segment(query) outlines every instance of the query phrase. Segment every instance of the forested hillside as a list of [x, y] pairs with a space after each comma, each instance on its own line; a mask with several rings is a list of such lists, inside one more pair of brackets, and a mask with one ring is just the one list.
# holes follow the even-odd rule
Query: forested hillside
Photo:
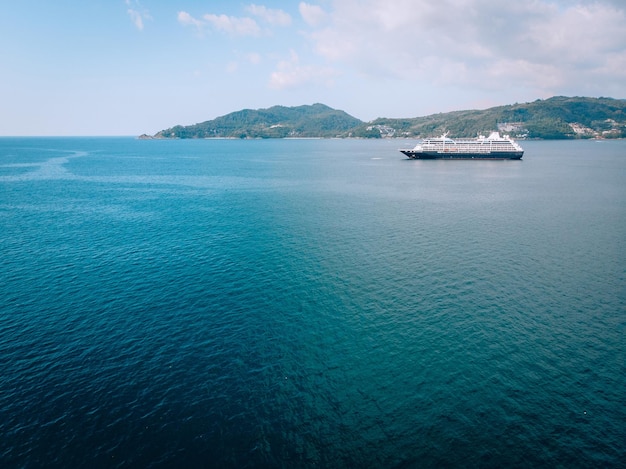
[[408, 137], [421, 137], [437, 135], [449, 132], [450, 136], [463, 137], [471, 137], [494, 130], [499, 130], [517, 138], [561, 139], [578, 138], [626, 138], [626, 100], [602, 98], [554, 97], [546, 100], [538, 100], [530, 103], [507, 105], [481, 110], [458, 111], [408, 119], [390, 119], [380, 118], [355, 130], [355, 135], [371, 135], [375, 129], [383, 136]]
[[252, 110], [247, 109], [225, 115], [212, 120], [188, 126], [176, 126], [157, 133], [154, 137], [169, 138], [268, 138], [305, 137], [336, 137], [364, 123], [342, 111], [336, 110], [322, 104], [314, 104], [295, 107], [274, 106], [267, 109]]
[[415, 138], [440, 135], [447, 131], [451, 137], [471, 137], [497, 130], [517, 138], [558, 139], [587, 138], [626, 138], [626, 100], [606, 98], [566, 97], [555, 97], [530, 103], [507, 105], [481, 110], [456, 111], [412, 118], [382, 118], [366, 123], [342, 111], [320, 104], [292, 107], [276, 106], [266, 109], [253, 110], [247, 109], [225, 115], [209, 121], [187, 126], [179, 125], [159, 132], [152, 137], [145, 135], [141, 138], [281, 138], [294, 137], [329, 138], [342, 137], [365, 138], [390, 138], [394, 137]]

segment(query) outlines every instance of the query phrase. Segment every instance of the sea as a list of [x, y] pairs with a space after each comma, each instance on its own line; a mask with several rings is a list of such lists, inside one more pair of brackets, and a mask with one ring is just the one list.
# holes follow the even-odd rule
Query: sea
[[626, 467], [626, 141], [522, 141], [526, 153], [521, 161], [420, 161], [406, 159], [397, 149], [416, 144], [408, 140], [142, 140], [131, 138], [4, 138], [0, 138], [0, 466], [4, 468], [170, 468], [258, 468]]

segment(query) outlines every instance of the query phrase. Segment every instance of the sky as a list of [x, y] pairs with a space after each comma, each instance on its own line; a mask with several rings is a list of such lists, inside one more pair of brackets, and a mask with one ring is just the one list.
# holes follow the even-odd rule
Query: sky
[[175, 125], [190, 125], [240, 110], [322, 103], [367, 121], [380, 117], [417, 117], [436, 113], [534, 101], [557, 95], [626, 98], [626, 0], [351, 0], [265, 1], [211, 0], [0, 0], [0, 136], [148, 135]]

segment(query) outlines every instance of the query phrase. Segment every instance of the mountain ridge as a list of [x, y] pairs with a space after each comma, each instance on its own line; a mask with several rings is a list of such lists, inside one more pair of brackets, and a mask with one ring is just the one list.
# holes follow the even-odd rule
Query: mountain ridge
[[323, 104], [317, 104], [291, 107], [277, 105], [264, 109], [245, 109], [224, 115], [208, 121], [188, 126], [177, 126], [163, 130], [155, 134], [155, 138], [276, 138], [299, 137], [334, 137], [341, 133], [362, 125], [362, 121], [342, 111], [337, 110]]
[[452, 137], [470, 137], [495, 130], [499, 130], [521, 139], [626, 138], [626, 99], [554, 96], [550, 98], [526, 103], [498, 106], [482, 110], [462, 110], [411, 118], [378, 118], [369, 122], [364, 122], [344, 111], [335, 109], [320, 103], [290, 107], [278, 105], [262, 109], [245, 109], [227, 114], [208, 121], [186, 126], [179, 125], [162, 130], [151, 136], [145, 134], [139, 137], [163, 139], [178, 138], [385, 138], [421, 138], [449, 132]]

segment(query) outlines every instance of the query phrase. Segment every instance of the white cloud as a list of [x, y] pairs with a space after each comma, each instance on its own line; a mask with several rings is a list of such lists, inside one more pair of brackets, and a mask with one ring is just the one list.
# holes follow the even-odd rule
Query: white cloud
[[[302, 20], [308, 26], [304, 32], [289, 28], [293, 19], [286, 11], [253, 4], [243, 7], [243, 16], [232, 16], [211, 14], [195, 17], [184, 11], [178, 13], [179, 24], [197, 29], [199, 33], [210, 30], [238, 37], [261, 37], [263, 41], [254, 46], [267, 57], [284, 52], [288, 46], [298, 51], [277, 63], [268, 84], [276, 90], [308, 85], [331, 86], [349, 81], [364, 87], [393, 83], [409, 90], [444, 90], [461, 94], [479, 93], [480, 97], [510, 94], [545, 97], [553, 94], [626, 95], [626, 5], [617, 0], [534, 0], [527, 2], [502, 2], [498, 0], [332, 0], [317, 0], [319, 4], [300, 1], [297, 7]], [[261, 55], [239, 55], [236, 59], [240, 72], [246, 64], [260, 64]], [[264, 28], [285, 26], [278, 38]], [[308, 41], [295, 40], [297, 32]]]
[[262, 59], [261, 55], [258, 53], [254, 52], [246, 54], [246, 58], [249, 63], [256, 65], [260, 63], [261, 63]]
[[522, 52], [543, 61], [555, 61], [574, 64], [603, 61], [606, 57], [605, 53], [614, 52], [618, 49], [626, 51], [626, 12], [598, 4], [593, 4], [588, 6], [576, 5], [561, 11], [554, 8], [537, 23], [530, 25], [526, 33], [523, 37], [530, 47]]
[[611, 64], [626, 62], [626, 5], [606, 0], [579, 0], [575, 3], [564, 0], [535, 0], [531, 2], [502, 2], [498, 0], [371, 0], [334, 0], [326, 13], [320, 7], [301, 2], [299, 8], [304, 21], [315, 28], [307, 34], [317, 54], [326, 61], [342, 63], [369, 77], [393, 77], [405, 80], [420, 78], [431, 82], [492, 88], [529, 86], [537, 90], [584, 83], [603, 76], [603, 83], [615, 83], [625, 76]]
[[196, 18], [184, 11], [180, 11], [177, 16], [178, 22], [184, 26], [192, 26], [201, 31], [206, 27], [211, 27], [216, 30], [222, 32], [235, 36], [258, 36], [261, 31], [259, 26], [254, 19], [247, 17], [237, 17], [224, 15], [208, 14], [203, 15], [201, 20]]
[[289, 26], [292, 21], [291, 16], [283, 10], [273, 9], [269, 9], [264, 6], [259, 6], [254, 4], [250, 4], [246, 9], [249, 13], [255, 16], [272, 25], [285, 26]]
[[199, 29], [201, 29], [204, 23], [200, 20], [198, 20], [193, 17], [188, 13], [184, 11], [180, 11], [177, 16], [178, 21], [183, 25], [188, 26], [193, 26]]
[[219, 15], [211, 14], [205, 14], [203, 18], [206, 22], [213, 26], [214, 29], [233, 35], [240, 36], [255, 36], [260, 34], [260, 28], [254, 19], [246, 17], [238, 17], [228, 16], [223, 14]]
[[127, 12], [132, 21], [135, 26], [139, 31], [143, 31], [144, 27], [144, 20], [148, 19], [152, 19], [150, 15], [147, 10], [143, 9], [138, 1], [134, 0], [126, 0], [126, 4], [128, 7]]
[[143, 23], [143, 19], [140, 13], [135, 10], [131, 9], [128, 9], [127, 13], [128, 13], [138, 30], [142, 31], [144, 27]]
[[289, 59], [281, 61], [277, 64], [277, 70], [271, 74], [269, 84], [270, 88], [277, 89], [284, 89], [298, 87], [304, 85], [314, 84], [326, 86], [332, 86], [334, 83], [334, 79], [337, 74], [334, 70], [329, 67], [324, 67], [309, 65], [300, 65], [299, 58], [296, 52], [291, 50]]
[[317, 26], [323, 23], [327, 18], [327, 14], [320, 6], [308, 4], [302, 1], [299, 5], [299, 11], [301, 15], [305, 22], [311, 26]]

